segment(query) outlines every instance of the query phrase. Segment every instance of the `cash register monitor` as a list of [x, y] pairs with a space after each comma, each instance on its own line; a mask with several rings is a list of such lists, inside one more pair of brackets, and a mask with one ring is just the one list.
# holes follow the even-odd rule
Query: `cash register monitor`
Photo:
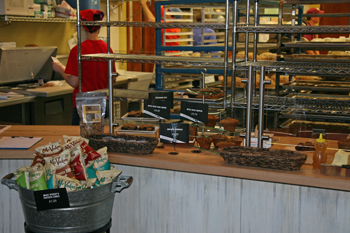
[[51, 80], [53, 75], [52, 62], [51, 56], [56, 56], [57, 52], [57, 47], [53, 46], [48, 47], [24, 47], [4, 48], [0, 48], [0, 84], [12, 84], [19, 83], [32, 82], [36, 81], [38, 77], [42, 77], [46, 81]]

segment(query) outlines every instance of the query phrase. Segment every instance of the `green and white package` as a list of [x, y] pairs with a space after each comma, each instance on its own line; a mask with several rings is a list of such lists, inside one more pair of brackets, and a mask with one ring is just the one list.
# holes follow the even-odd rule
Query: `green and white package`
[[29, 166], [25, 167], [22, 167], [15, 171], [14, 174], [14, 179], [19, 186], [25, 188], [29, 189]]
[[45, 170], [44, 166], [40, 163], [38, 163], [30, 168], [29, 171], [29, 189], [32, 190], [38, 191], [39, 190], [45, 190], [47, 189], [47, 185], [46, 180]]
[[110, 168], [111, 166], [108, 158], [107, 147], [104, 147], [100, 149], [95, 152], [99, 153], [101, 156], [97, 158], [96, 158], [93, 167], [94, 165], [95, 170], [102, 171], [106, 170], [110, 170]]

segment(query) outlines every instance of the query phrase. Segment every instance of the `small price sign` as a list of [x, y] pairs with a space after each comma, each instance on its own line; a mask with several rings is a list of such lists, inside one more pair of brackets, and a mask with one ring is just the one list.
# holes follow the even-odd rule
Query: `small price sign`
[[198, 123], [207, 123], [208, 121], [208, 104], [198, 103], [184, 102], [184, 100], [181, 104], [180, 119]]
[[170, 101], [153, 100], [147, 99], [149, 100], [145, 100], [144, 105], [144, 109], [143, 114], [147, 116], [156, 118], [161, 119], [170, 119], [170, 105], [171, 105]]
[[160, 141], [164, 143], [188, 143], [189, 141], [189, 125], [187, 124], [173, 123], [161, 123], [160, 126]]
[[163, 91], [165, 92], [159, 92], [149, 93], [149, 99], [154, 100], [158, 100], [169, 101], [170, 103], [170, 109], [174, 108], [173, 107], [173, 92]]
[[37, 191], [34, 192], [34, 196], [36, 204], [37, 210], [37, 211], [41, 211], [51, 209], [62, 208], [66, 208], [70, 207], [69, 201], [66, 189], [64, 188], [61, 188], [57, 189], [52, 189]]

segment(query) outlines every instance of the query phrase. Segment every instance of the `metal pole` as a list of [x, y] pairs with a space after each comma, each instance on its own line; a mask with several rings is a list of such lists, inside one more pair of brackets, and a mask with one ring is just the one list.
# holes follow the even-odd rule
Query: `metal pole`
[[228, 51], [229, 45], [228, 47], [229, 29], [229, 0], [226, 0], [225, 11], [226, 16], [225, 19], [225, 39], [224, 58], [224, 85], [223, 89], [224, 95], [224, 109], [228, 108], [227, 107], [227, 82], [228, 64]]
[[261, 66], [260, 75], [260, 88], [259, 93], [260, 97], [259, 102], [259, 112], [258, 131], [258, 147], [261, 148], [263, 147], [263, 137], [264, 111], [264, 94], [265, 76], [265, 67], [263, 66]]
[[[248, 57], [249, 45], [249, 32], [246, 32], [245, 49], [245, 60], [248, 61]], [[250, 1], [247, 1], [246, 6], [246, 26], [249, 26], [250, 10]]]
[[[236, 76], [236, 58], [237, 44], [236, 46], [237, 40], [237, 27], [238, 7], [238, 0], [235, 0], [234, 2], [232, 14], [233, 20], [232, 40], [232, 64], [231, 71], [232, 69], [231, 76], [231, 116], [233, 119], [234, 115], [234, 105], [233, 107], [235, 100]], [[227, 84], [227, 79], [225, 76], [225, 82], [224, 86], [228, 85]]]
[[247, 100], [247, 106], [246, 125], [246, 137], [245, 146], [250, 147], [251, 143], [251, 136], [252, 118], [252, 86], [253, 66], [249, 66], [248, 69], [248, 81]]
[[[257, 47], [258, 37], [258, 33], [254, 33], [254, 37], [253, 52], [253, 62], [256, 62], [257, 60]], [[258, 25], [258, 0], [255, 0], [254, 15], [254, 26], [257, 27]], [[256, 77], [256, 72], [255, 70], [253, 77], [253, 84], [252, 82], [253, 90], [253, 96], [256, 96]]]
[[[112, 60], [108, 60], [108, 74], [109, 80], [108, 78], [109, 96], [109, 103], [108, 101], [109, 107], [109, 133], [113, 133], [113, 120], [114, 122], [113, 115], [113, 84], [112, 65]], [[108, 23], [107, 28], [107, 54], [110, 54], [110, 26]], [[107, 5], [106, 9], [107, 17], [107, 22], [110, 22], [110, 2], [111, 1], [107, 0]]]
[[80, 13], [80, 2], [81, 1], [77, 0], [77, 27], [78, 51], [78, 71], [79, 75], [78, 79], [79, 87], [79, 93], [82, 92], [82, 68], [81, 51], [81, 30]]

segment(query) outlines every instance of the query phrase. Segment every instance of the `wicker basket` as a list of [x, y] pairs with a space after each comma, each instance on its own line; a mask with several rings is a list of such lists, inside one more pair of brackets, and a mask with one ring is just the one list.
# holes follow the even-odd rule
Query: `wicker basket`
[[[122, 153], [139, 154], [137, 155], [144, 154], [149, 154], [153, 153], [153, 152], [156, 147], [158, 143], [158, 138], [152, 137], [147, 137], [137, 136], [122, 134], [112, 134], [106, 133], [104, 134], [91, 134], [85, 137], [89, 140], [89, 145], [95, 150], [106, 146], [108, 147], [108, 151], [113, 152]], [[114, 139], [102, 139], [107, 137], [110, 137]], [[119, 140], [117, 139], [122, 139], [123, 141]]]
[[219, 153], [224, 159], [226, 163], [236, 165], [240, 165], [258, 167], [278, 169], [287, 170], [299, 170], [300, 168], [305, 162], [307, 158], [307, 155], [302, 153], [291, 151], [260, 148], [245, 147], [237, 146], [230, 146], [225, 148]]

